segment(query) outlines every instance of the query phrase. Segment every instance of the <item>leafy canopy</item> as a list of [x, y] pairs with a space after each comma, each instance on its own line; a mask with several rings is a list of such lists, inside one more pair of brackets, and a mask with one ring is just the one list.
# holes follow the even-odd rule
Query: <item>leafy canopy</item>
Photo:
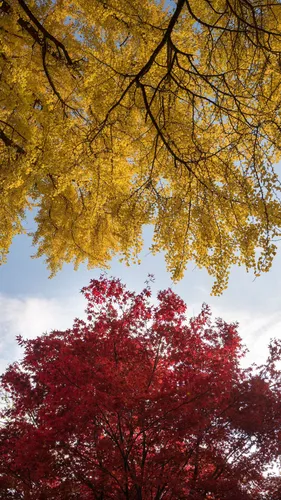
[[38, 256], [45, 256], [52, 275], [66, 262], [74, 262], [75, 266], [86, 260], [90, 266], [106, 266], [115, 253], [128, 262], [137, 259], [142, 246], [142, 228], [146, 223], [154, 226], [153, 252], [164, 251], [168, 268], [174, 280], [182, 277], [187, 264], [191, 260], [215, 277], [213, 293], [221, 293], [226, 286], [230, 266], [236, 263], [254, 271], [256, 275], [269, 269], [276, 250], [274, 239], [280, 235], [280, 183], [272, 165], [280, 159], [280, 95], [281, 0], [181, 0], [171, 2], [144, 0], [2, 0], [0, 4], [1, 75], [0, 136], [0, 182], [1, 196], [0, 219], [0, 256], [4, 262], [13, 236], [23, 232], [22, 219], [28, 208], [37, 207], [37, 229], [33, 236]]
[[244, 353], [235, 324], [228, 324], [219, 319], [212, 323], [209, 308], [205, 305], [199, 315], [187, 322], [185, 302], [170, 290], [159, 292], [157, 305], [151, 303], [149, 286], [138, 294], [130, 292], [118, 280], [101, 277], [82, 290], [88, 302], [86, 321], [76, 319], [72, 328], [64, 332], [54, 331], [32, 340], [18, 340], [25, 350], [23, 361], [10, 366], [2, 378], [2, 386], [11, 401], [2, 411], [2, 425], [0, 431], [0, 499], [23, 499], [170, 500], [188, 499], [201, 500], [279, 500], [281, 492], [280, 477], [266, 476], [267, 466], [277, 465], [280, 455], [281, 414], [280, 397], [281, 372], [275, 366], [281, 354], [281, 343], [272, 341], [267, 364], [259, 368], [243, 370], [239, 363]]

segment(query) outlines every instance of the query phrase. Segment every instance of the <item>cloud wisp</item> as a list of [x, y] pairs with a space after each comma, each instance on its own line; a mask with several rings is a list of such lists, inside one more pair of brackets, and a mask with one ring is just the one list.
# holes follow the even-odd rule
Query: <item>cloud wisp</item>
[[[37, 298], [32, 296], [21, 298], [11, 297], [0, 293], [0, 374], [4, 371], [9, 363], [20, 360], [23, 351], [17, 344], [16, 338], [19, 334], [24, 338], [34, 338], [53, 329], [64, 330], [72, 328], [74, 317], [85, 318], [84, 310], [87, 304], [81, 293], [73, 296], [47, 298], [43, 297]], [[268, 354], [268, 345], [272, 337], [281, 338], [281, 311], [253, 314], [253, 310], [235, 310], [211, 305], [213, 319], [221, 316], [226, 322], [239, 322], [239, 332], [245, 345], [250, 350], [242, 363], [244, 367], [254, 363], [260, 364], [265, 361]], [[201, 309], [201, 303], [188, 304], [188, 316], [197, 315]]]
[[24, 338], [34, 338], [53, 329], [64, 330], [71, 327], [75, 317], [84, 317], [85, 300], [82, 295], [73, 297], [67, 297], [63, 299], [51, 298], [37, 298], [33, 297], [15, 298], [0, 294], [0, 372], [1, 374], [10, 363], [19, 360], [22, 354], [22, 349], [17, 345], [16, 338], [19, 334]]

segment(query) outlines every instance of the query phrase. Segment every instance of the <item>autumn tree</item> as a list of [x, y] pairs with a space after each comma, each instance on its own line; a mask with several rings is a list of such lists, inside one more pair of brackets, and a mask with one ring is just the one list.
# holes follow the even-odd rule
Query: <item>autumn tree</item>
[[228, 324], [219, 319], [212, 323], [209, 308], [205, 305], [199, 315], [187, 322], [185, 303], [169, 289], [158, 294], [158, 303], [151, 302], [149, 286], [138, 294], [130, 292], [118, 280], [101, 277], [82, 290], [88, 302], [86, 321], [76, 319], [72, 328], [64, 332], [54, 331], [32, 340], [18, 339], [24, 350], [23, 360], [10, 366], [2, 378], [2, 387], [10, 403], [3, 409], [0, 435], [0, 499], [32, 499], [167, 500], [189, 499], [202, 500], [276, 500], [280, 498], [281, 488], [280, 478], [267, 476], [268, 467], [277, 466], [280, 454], [281, 418], [280, 386], [281, 376], [275, 365], [280, 358], [281, 342], [272, 342], [267, 363], [258, 369], [241, 369], [239, 362], [244, 353], [236, 324]]
[[1, 73], [0, 140], [0, 187], [1, 191], [0, 228], [1, 261], [4, 261], [13, 236], [24, 231], [22, 222], [26, 210], [36, 207], [37, 230], [32, 234], [39, 256], [45, 256], [52, 275], [65, 262], [74, 262], [75, 266], [86, 260], [90, 266], [106, 266], [115, 253], [127, 261], [137, 260], [142, 246], [142, 228], [146, 223], [154, 226], [153, 252], [164, 251], [168, 268], [175, 280], [182, 277], [187, 264], [191, 260], [215, 277], [214, 293], [219, 293], [226, 287], [229, 269], [235, 263], [254, 270], [256, 276], [270, 268], [276, 249], [274, 241], [280, 236], [280, 185], [274, 165], [280, 158], [281, 4], [279, 0], [180, 0], [168, 2], [151, 0], [0, 0]]

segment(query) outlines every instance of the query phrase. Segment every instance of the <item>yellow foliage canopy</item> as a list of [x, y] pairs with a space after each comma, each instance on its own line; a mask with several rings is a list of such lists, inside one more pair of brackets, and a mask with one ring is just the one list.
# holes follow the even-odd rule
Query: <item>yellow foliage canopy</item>
[[193, 260], [215, 277], [213, 293], [220, 293], [226, 287], [229, 269], [235, 262], [253, 269], [256, 275], [270, 268], [276, 248], [273, 240], [280, 235], [281, 221], [280, 186], [273, 164], [280, 158], [281, 104], [281, 0], [180, 0], [168, 3], [148, 0], [1, 0], [0, 5], [0, 70], [1, 74], [0, 135], [0, 252], [4, 262], [13, 236], [23, 231], [22, 221], [27, 208], [37, 207], [37, 229], [33, 236], [38, 256], [45, 255], [51, 274], [57, 273], [64, 262], [74, 262], [75, 266], [87, 259], [89, 266], [105, 267], [115, 253], [129, 261], [137, 259], [142, 246], [142, 229], [144, 224], [154, 224], [153, 252], [164, 251], [168, 268], [175, 280], [181, 278], [188, 262]]

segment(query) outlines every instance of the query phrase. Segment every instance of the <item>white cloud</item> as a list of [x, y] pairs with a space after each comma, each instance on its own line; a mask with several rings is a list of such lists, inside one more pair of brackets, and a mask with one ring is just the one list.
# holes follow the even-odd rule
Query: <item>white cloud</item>
[[[209, 300], [213, 319], [220, 317], [224, 320], [230, 323], [235, 322], [239, 323], [238, 331], [244, 344], [248, 349], [249, 351], [242, 361], [242, 366], [248, 366], [253, 363], [260, 364], [265, 362], [269, 353], [268, 346], [272, 338], [277, 338], [281, 339], [281, 312], [279, 311], [265, 313], [264, 311], [260, 312], [247, 309], [232, 309], [225, 307], [220, 307], [211, 304], [212, 300]], [[201, 304], [196, 303], [188, 308], [190, 316], [197, 315], [201, 309]]]
[[240, 320], [240, 329], [239, 327], [240, 334], [249, 350], [245, 360], [246, 362], [260, 364], [265, 361], [269, 353], [268, 347], [271, 339], [273, 338], [277, 338], [281, 339], [281, 314], [279, 311], [274, 313], [266, 315], [257, 313], [253, 317], [253, 314], [245, 315]]
[[22, 351], [17, 344], [16, 339], [16, 335], [22, 335], [23, 338], [34, 338], [45, 332], [49, 332], [54, 329], [63, 330], [72, 327], [74, 317], [83, 317], [86, 302], [82, 295], [73, 297], [59, 298], [50, 298], [52, 299], [31, 297], [21, 298], [12, 298], [8, 296], [0, 295], [0, 373], [4, 371], [8, 364], [19, 359], [22, 355]]
[[[57, 298], [39, 298], [33, 297], [15, 298], [0, 294], [0, 373], [4, 371], [8, 364], [21, 358], [22, 350], [17, 346], [16, 336], [21, 334], [23, 338], [34, 338], [45, 332], [49, 332], [54, 329], [63, 330], [71, 327], [75, 317], [84, 317], [84, 310], [86, 302], [82, 295], [69, 296]], [[221, 317], [228, 322], [239, 321], [239, 332], [249, 352], [242, 365], [248, 365], [254, 362], [260, 364], [265, 361], [268, 354], [268, 346], [270, 339], [274, 337], [281, 338], [281, 311], [266, 313], [262, 312], [253, 314], [252, 310], [231, 309], [210, 304], [214, 318]], [[188, 316], [197, 315], [201, 309], [201, 304], [195, 303], [188, 306]]]

